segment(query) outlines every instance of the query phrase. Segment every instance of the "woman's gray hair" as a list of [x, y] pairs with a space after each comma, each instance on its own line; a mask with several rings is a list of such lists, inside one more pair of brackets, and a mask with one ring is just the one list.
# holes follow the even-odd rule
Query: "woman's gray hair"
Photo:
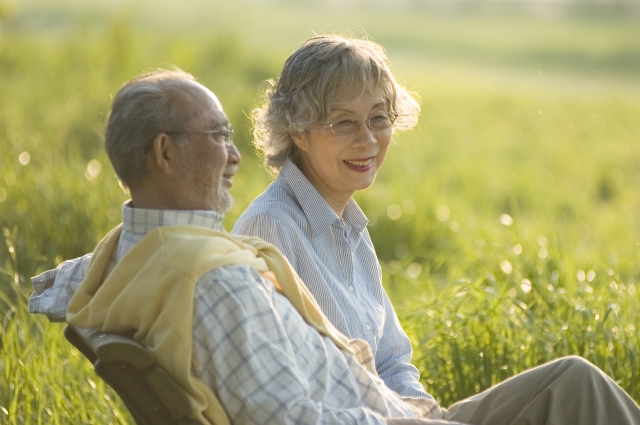
[[122, 185], [129, 189], [147, 176], [146, 155], [152, 147], [154, 138], [160, 133], [184, 131], [192, 113], [191, 108], [185, 108], [184, 103], [180, 102], [180, 93], [175, 82], [196, 81], [192, 75], [178, 69], [167, 70], [159, 69], [136, 77], [121, 88], [115, 96], [107, 121], [105, 135], [105, 147], [113, 167]]
[[278, 81], [269, 80], [270, 87], [265, 91], [265, 104], [252, 110], [254, 145], [264, 156], [265, 167], [274, 173], [278, 173], [287, 160], [297, 161], [298, 149], [290, 135], [308, 132], [312, 125], [326, 123], [329, 119], [332, 107], [337, 103], [353, 101], [365, 93], [380, 93], [386, 102], [389, 113], [396, 114], [397, 118], [393, 126], [394, 131], [412, 129], [417, 123], [420, 111], [419, 97], [399, 84], [391, 73], [388, 60], [383, 47], [371, 40], [331, 35], [320, 35], [305, 41], [286, 61]]

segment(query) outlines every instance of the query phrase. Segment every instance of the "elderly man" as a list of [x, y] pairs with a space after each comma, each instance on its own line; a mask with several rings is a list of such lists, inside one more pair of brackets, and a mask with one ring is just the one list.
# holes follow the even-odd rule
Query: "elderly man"
[[[404, 401], [384, 385], [372, 367], [370, 347], [362, 341], [349, 341], [329, 324], [276, 248], [254, 238], [234, 238], [223, 232], [221, 220], [233, 202], [229, 192], [241, 156], [232, 142], [232, 129], [217, 97], [185, 72], [160, 70], [131, 80], [116, 95], [108, 120], [105, 139], [107, 153], [122, 185], [129, 190], [132, 199], [123, 206], [123, 222], [100, 243], [92, 255], [73, 260], [34, 279], [35, 293], [30, 300], [30, 311], [48, 313], [50, 317], [64, 317], [73, 325], [113, 332], [135, 330], [134, 337], [150, 349], [158, 361], [187, 389], [195, 417], [204, 423], [225, 423], [227, 417], [232, 423], [393, 423], [391, 417], [417, 418], [439, 408], [433, 401]], [[421, 420], [402, 419], [402, 423], [428, 423]]]
[[241, 157], [231, 141], [232, 130], [220, 103], [213, 93], [184, 72], [163, 70], [141, 76], [126, 84], [115, 97], [106, 130], [106, 150], [119, 178], [132, 197], [123, 207], [123, 222], [100, 241], [93, 254], [68, 262], [33, 279], [35, 291], [29, 302], [29, 312], [45, 313], [54, 320], [66, 319], [72, 325], [112, 332], [130, 332], [185, 389], [192, 406], [192, 416], [203, 423], [390, 424], [433, 424], [444, 418], [474, 424], [640, 424], [640, 409], [624, 391], [593, 365], [575, 356], [535, 368], [444, 410], [431, 399], [403, 399], [387, 387], [377, 375], [369, 345], [361, 340], [348, 340], [332, 326], [278, 249], [256, 238], [231, 237], [221, 229], [222, 214], [233, 204], [228, 190]]

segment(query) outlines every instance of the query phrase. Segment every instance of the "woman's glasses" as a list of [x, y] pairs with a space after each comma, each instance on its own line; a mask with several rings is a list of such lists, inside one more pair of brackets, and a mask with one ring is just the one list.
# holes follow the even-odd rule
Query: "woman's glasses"
[[363, 122], [373, 131], [378, 131], [386, 129], [392, 126], [397, 118], [397, 114], [389, 112], [391, 113], [380, 114], [363, 121], [355, 118], [346, 118], [335, 121], [327, 125], [335, 135], [346, 135], [351, 134], [359, 130]]

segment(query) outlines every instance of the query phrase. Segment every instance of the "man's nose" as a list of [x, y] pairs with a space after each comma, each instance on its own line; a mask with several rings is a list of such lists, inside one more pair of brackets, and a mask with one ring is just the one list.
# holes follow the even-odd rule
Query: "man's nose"
[[237, 164], [241, 162], [241, 156], [238, 150], [235, 145], [236, 144], [232, 144], [227, 147], [228, 157], [228, 161], [226, 162]]

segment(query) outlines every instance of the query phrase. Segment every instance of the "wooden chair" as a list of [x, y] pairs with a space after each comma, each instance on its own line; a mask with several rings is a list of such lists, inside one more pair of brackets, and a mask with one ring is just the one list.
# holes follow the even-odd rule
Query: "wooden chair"
[[182, 390], [163, 369], [155, 365], [152, 354], [131, 338], [119, 334], [103, 333], [96, 330], [73, 327], [69, 325], [64, 330], [65, 337], [73, 345], [93, 364], [96, 372], [121, 398], [138, 425], [202, 425], [198, 422], [186, 417], [191, 410], [189, 402]]

